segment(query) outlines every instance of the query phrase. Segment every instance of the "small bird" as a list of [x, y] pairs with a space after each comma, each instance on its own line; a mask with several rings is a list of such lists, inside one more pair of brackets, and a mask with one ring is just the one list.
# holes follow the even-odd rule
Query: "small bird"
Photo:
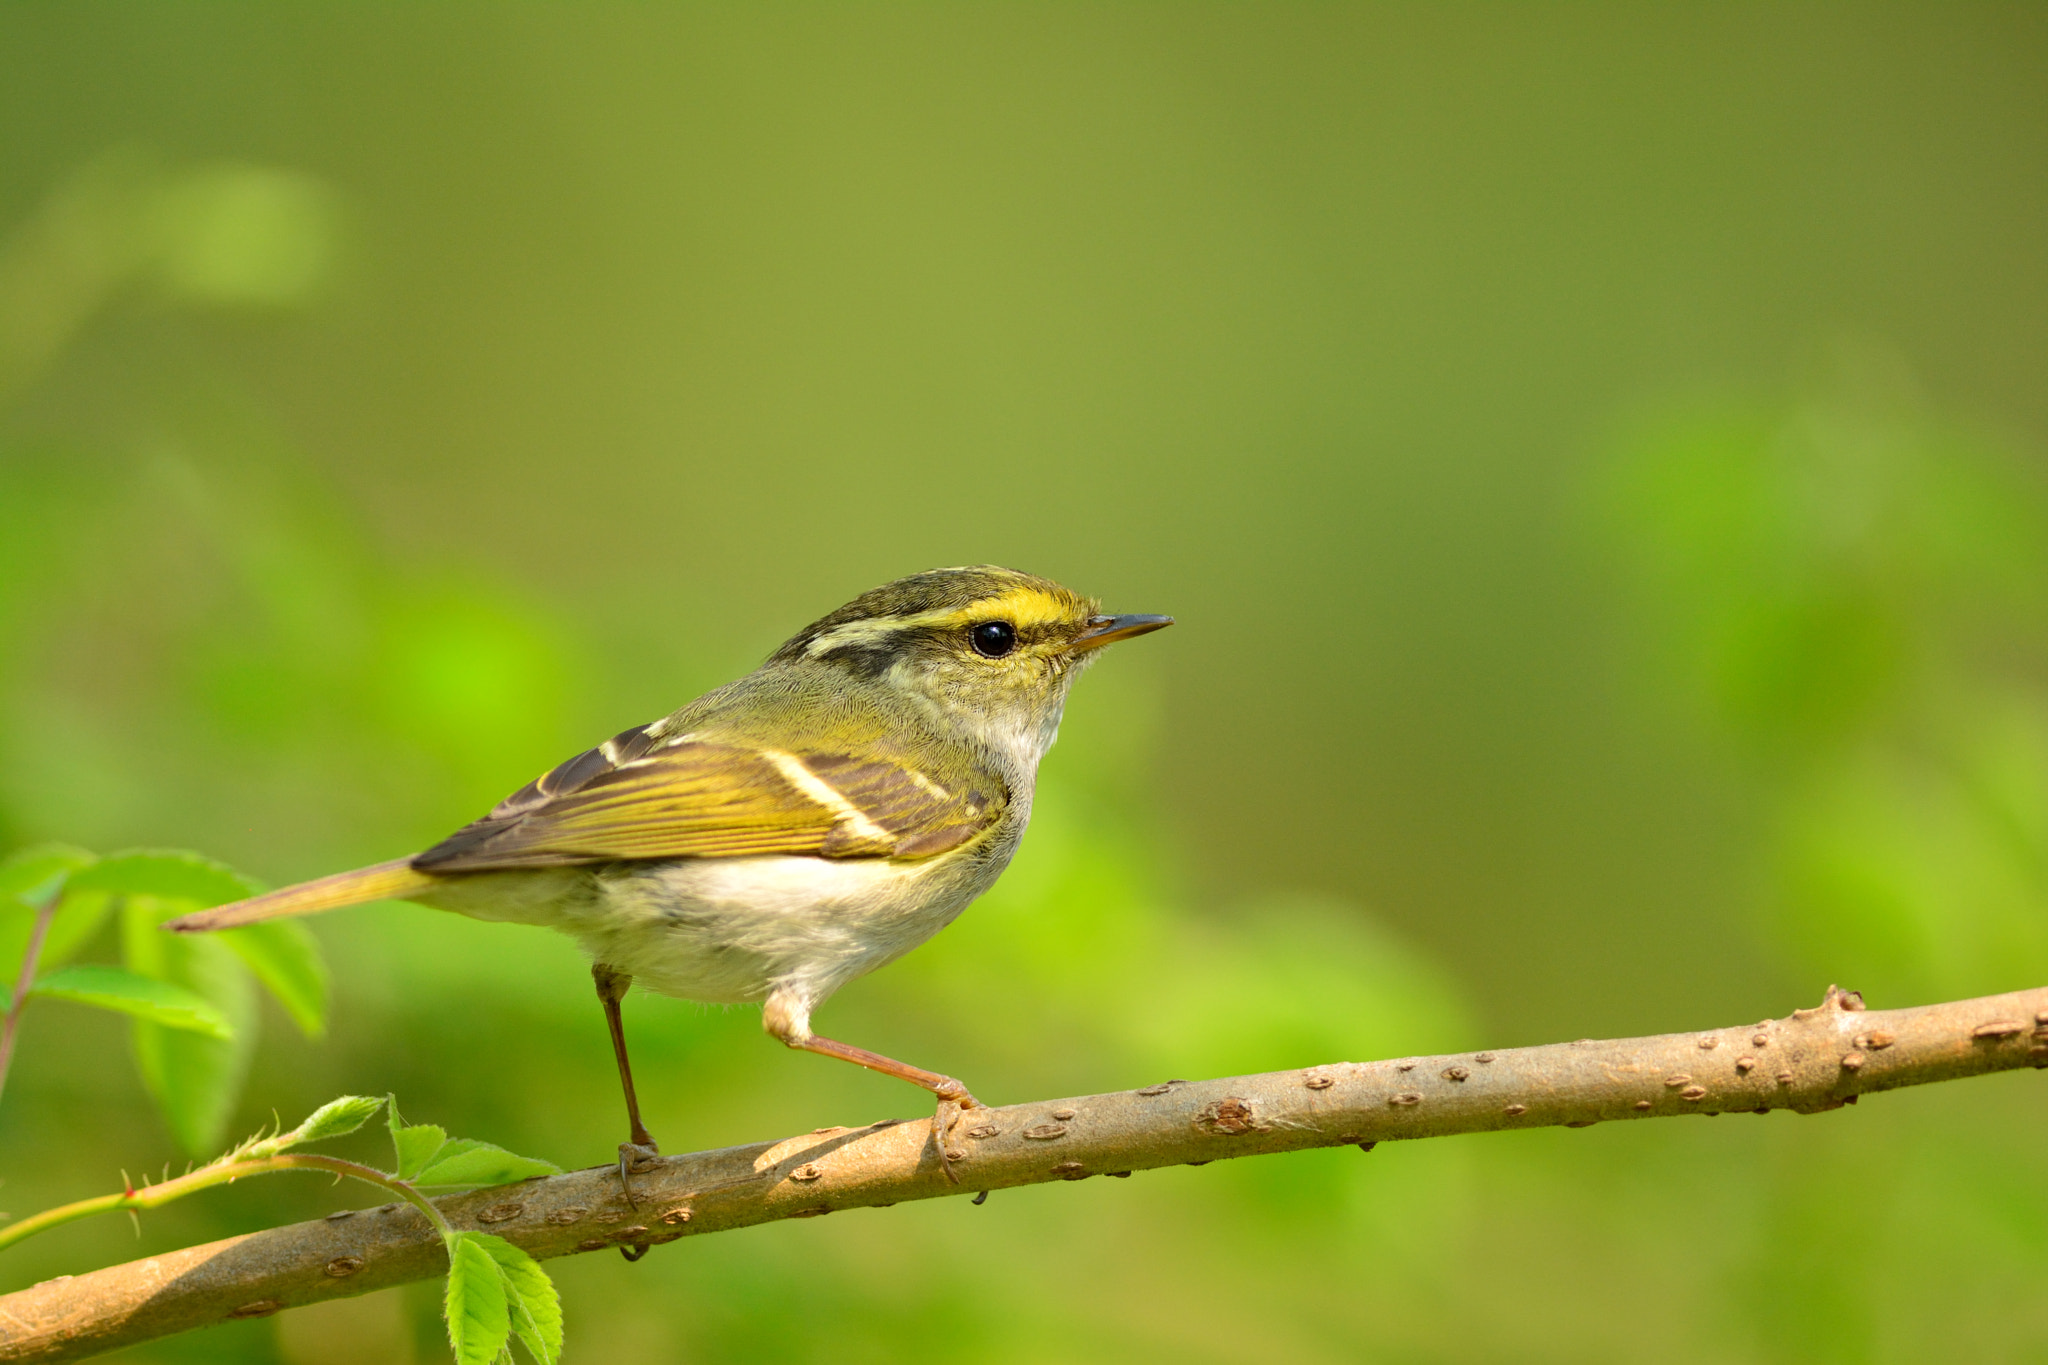
[[1029, 822], [1038, 763], [1055, 740], [1069, 688], [1105, 645], [1171, 625], [1166, 615], [1101, 615], [1096, 602], [1040, 577], [990, 565], [920, 572], [873, 589], [800, 631], [754, 672], [563, 762], [426, 852], [281, 889], [168, 922], [178, 932], [213, 930], [382, 899], [403, 899], [481, 919], [550, 926], [576, 937], [591, 956], [626, 1103], [631, 1139], [620, 1146], [620, 1180], [651, 1166], [660, 1149], [641, 1121], [620, 1015], [620, 1000], [635, 980], [663, 994], [709, 1003], [763, 1002], [765, 1031], [786, 1044], [901, 1078], [936, 1095], [935, 1138], [977, 1103], [961, 1081], [812, 1033], [810, 1016], [835, 990], [926, 942], [993, 884], [1009, 863]]

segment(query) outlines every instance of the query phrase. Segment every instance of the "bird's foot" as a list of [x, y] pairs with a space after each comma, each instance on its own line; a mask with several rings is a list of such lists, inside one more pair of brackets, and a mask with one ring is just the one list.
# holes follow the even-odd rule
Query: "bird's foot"
[[942, 1170], [950, 1183], [959, 1184], [960, 1179], [954, 1167], [957, 1162], [965, 1159], [965, 1149], [949, 1145], [949, 1135], [965, 1111], [982, 1107], [959, 1081], [947, 1077], [935, 1091], [938, 1101], [932, 1123], [932, 1140], [940, 1156]]
[[618, 1166], [623, 1194], [629, 1206], [638, 1209], [638, 1201], [634, 1193], [630, 1177], [634, 1174], [644, 1174], [657, 1168], [661, 1162], [658, 1144], [650, 1138], [642, 1143], [621, 1143], [618, 1148]]
[[[637, 1210], [639, 1203], [634, 1193], [630, 1177], [634, 1174], [644, 1174], [657, 1168], [661, 1162], [658, 1145], [650, 1136], [644, 1143], [620, 1143], [618, 1166], [623, 1194], [629, 1207]], [[625, 1260], [636, 1263], [651, 1248], [649, 1243], [637, 1243], [630, 1245], [622, 1245], [619, 1249]]]

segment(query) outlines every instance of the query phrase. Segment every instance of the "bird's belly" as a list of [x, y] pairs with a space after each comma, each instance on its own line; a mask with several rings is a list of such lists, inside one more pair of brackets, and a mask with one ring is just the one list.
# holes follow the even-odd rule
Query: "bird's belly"
[[759, 1001], [778, 986], [797, 986], [807, 998], [820, 1002], [841, 985], [902, 955], [942, 929], [995, 879], [1009, 859], [1002, 855], [912, 862], [772, 856], [621, 865], [598, 878], [599, 893], [557, 921], [594, 955], [663, 994], [707, 1002]]

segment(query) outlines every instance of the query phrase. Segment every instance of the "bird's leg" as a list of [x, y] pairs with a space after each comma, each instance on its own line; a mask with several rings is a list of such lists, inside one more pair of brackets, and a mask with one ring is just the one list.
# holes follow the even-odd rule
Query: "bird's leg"
[[981, 1107], [961, 1081], [881, 1055], [869, 1050], [813, 1034], [808, 1027], [808, 1005], [779, 991], [771, 994], [764, 1005], [764, 1028], [789, 1047], [834, 1057], [908, 1082], [932, 1093], [938, 1101], [932, 1124], [932, 1138], [948, 1180], [959, 1182], [946, 1155], [946, 1137], [963, 1111]]
[[[637, 1207], [630, 1180], [631, 1172], [650, 1170], [659, 1155], [658, 1145], [642, 1122], [624, 1036], [620, 1002], [632, 983], [632, 976], [602, 963], [594, 963], [592, 969], [593, 979], [606, 1016], [630, 1123], [631, 1140], [619, 1146], [619, 1170], [623, 1192], [630, 1207]], [[628, 1260], [637, 1260], [648, 1249], [644, 1246], [620, 1248]]]
[[941, 1102], [954, 1104], [960, 1110], [981, 1107], [959, 1080], [892, 1059], [866, 1049], [811, 1034], [801, 1038], [783, 1040], [791, 1047], [841, 1059], [909, 1082], [934, 1094]]

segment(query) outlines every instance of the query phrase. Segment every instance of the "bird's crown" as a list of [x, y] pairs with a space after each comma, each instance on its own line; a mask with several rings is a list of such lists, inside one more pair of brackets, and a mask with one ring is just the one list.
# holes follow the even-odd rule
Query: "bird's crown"
[[1088, 631], [1097, 618], [1097, 603], [1045, 578], [998, 566], [982, 565], [937, 569], [905, 577], [872, 589], [805, 628], [775, 651], [770, 663], [820, 660], [874, 676], [898, 661], [910, 655], [973, 655], [994, 661], [1015, 653], [1064, 648]]

